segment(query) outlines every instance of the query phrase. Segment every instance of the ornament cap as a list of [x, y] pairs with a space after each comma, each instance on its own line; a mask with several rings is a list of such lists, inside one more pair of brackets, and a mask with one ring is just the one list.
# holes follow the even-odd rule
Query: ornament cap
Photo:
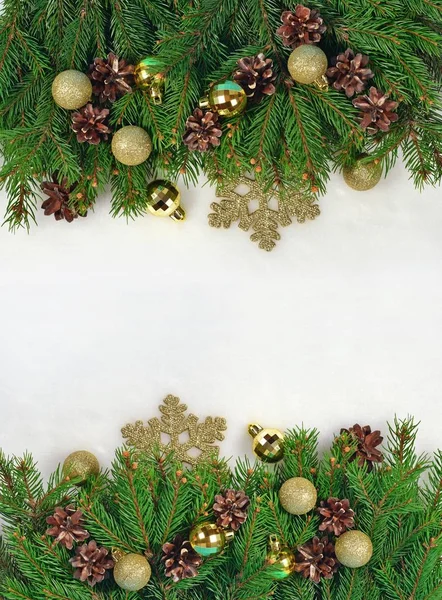
[[120, 549], [116, 547], [112, 547], [111, 551], [112, 557], [116, 563], [122, 559], [126, 554], [125, 552]]
[[256, 437], [262, 430], [263, 432], [263, 427], [258, 424], [250, 424], [248, 427], [248, 432], [252, 437]]
[[230, 544], [233, 540], [235, 536], [235, 532], [234, 531], [229, 529], [225, 531], [225, 538], [226, 544]]
[[313, 82], [315, 86], [324, 92], [328, 92], [329, 90], [329, 85], [327, 77], [324, 74], [323, 76], [317, 79]]
[[281, 543], [277, 535], [275, 534], [270, 534], [268, 544], [269, 550], [276, 553], [281, 551]]
[[208, 95], [204, 95], [199, 101], [199, 105], [198, 103], [200, 109], [205, 110], [210, 109], [210, 104], [209, 97]]
[[180, 206], [170, 215], [171, 219], [177, 222], [184, 221], [186, 218], [186, 214], [184, 209]]

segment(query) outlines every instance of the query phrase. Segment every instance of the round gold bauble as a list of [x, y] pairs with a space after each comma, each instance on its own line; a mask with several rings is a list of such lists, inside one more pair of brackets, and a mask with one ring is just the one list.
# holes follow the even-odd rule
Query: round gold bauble
[[260, 425], [254, 424], [249, 426], [248, 430], [250, 435], [253, 437], [253, 451], [256, 457], [263, 462], [270, 463], [274, 463], [278, 462], [283, 458], [284, 452], [284, 436], [281, 431], [271, 428], [262, 428]]
[[343, 168], [343, 177], [348, 186], [357, 191], [366, 191], [375, 187], [381, 179], [383, 170], [381, 161], [364, 161], [367, 157], [367, 155], [361, 155], [352, 166]]
[[99, 473], [100, 467], [98, 460], [93, 454], [87, 451], [77, 451], [70, 454], [65, 460], [63, 466], [63, 473], [65, 477], [74, 478], [82, 478], [79, 483], [83, 483], [90, 477]]
[[117, 131], [112, 138], [112, 151], [116, 159], [123, 164], [129, 166], [135, 166], [143, 163], [148, 159], [152, 151], [152, 142], [148, 133], [142, 128], [135, 126], [125, 126]]
[[92, 95], [92, 83], [86, 74], [76, 70], [67, 70], [58, 74], [55, 78], [52, 84], [52, 96], [57, 105], [65, 109], [72, 110], [78, 109], [88, 103]]
[[227, 117], [233, 117], [243, 112], [247, 104], [247, 96], [245, 91], [240, 85], [233, 81], [229, 80], [211, 86], [208, 97], [210, 108], [218, 113], [219, 115]]
[[146, 57], [137, 64], [134, 71], [134, 77], [136, 86], [141, 89], [149, 93], [150, 96], [155, 104], [162, 104], [163, 91], [165, 83], [164, 75], [160, 72], [164, 65], [155, 57], [151, 56]]
[[195, 551], [203, 557], [209, 557], [219, 554], [225, 547], [228, 542], [230, 542], [234, 535], [233, 531], [227, 531], [220, 527], [214, 523], [203, 523], [196, 526], [191, 530], [189, 538], [190, 543]]
[[291, 575], [294, 571], [295, 565], [295, 555], [289, 548], [282, 546], [277, 536], [273, 535], [269, 539], [269, 550], [266, 559], [267, 564], [272, 566], [271, 575], [274, 579], [284, 579]]
[[185, 211], [180, 205], [181, 195], [179, 190], [172, 182], [165, 180], [157, 180], [150, 183], [147, 188], [147, 210], [156, 216], [163, 217], [169, 217], [176, 221], [184, 220], [185, 216]]
[[343, 534], [336, 539], [335, 550], [336, 556], [339, 562], [346, 567], [357, 568], [364, 566], [370, 561], [373, 553], [373, 546], [370, 537], [363, 532], [356, 530], [352, 530]]
[[311, 84], [321, 79], [326, 73], [328, 66], [328, 60], [326, 54], [317, 46], [309, 44], [304, 44], [295, 49], [291, 54], [288, 61], [288, 69], [290, 74], [295, 81], [302, 84]]
[[113, 573], [115, 581], [119, 587], [125, 590], [133, 592], [140, 590], [147, 585], [151, 577], [151, 567], [147, 559], [143, 556], [139, 554], [134, 554], [130, 553], [123, 556], [116, 562]]
[[317, 491], [312, 482], [307, 479], [300, 477], [294, 477], [284, 482], [279, 491], [279, 499], [282, 507], [291, 514], [298, 515], [302, 515], [307, 513], [315, 507], [317, 499]]

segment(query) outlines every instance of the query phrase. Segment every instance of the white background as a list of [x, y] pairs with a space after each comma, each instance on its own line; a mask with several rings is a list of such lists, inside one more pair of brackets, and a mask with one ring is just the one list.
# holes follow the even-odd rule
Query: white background
[[[104, 465], [110, 462], [114, 448], [121, 442], [120, 427], [126, 423], [154, 416], [161, 401], [168, 392], [178, 395], [197, 416], [226, 416], [229, 426], [222, 451], [227, 456], [251, 451], [246, 429], [249, 421], [282, 428], [303, 424], [320, 428], [324, 447], [339, 428], [359, 422], [386, 430], [386, 419], [411, 413], [421, 420], [419, 450], [433, 451], [440, 445], [442, 329], [442, 201], [440, 189], [417, 192], [400, 166], [372, 192], [358, 193], [348, 189], [337, 174], [332, 181], [319, 220], [281, 230], [283, 239], [271, 254], [261, 251], [240, 229], [214, 230], [207, 226], [207, 214], [215, 192], [208, 187], [182, 192], [189, 219], [181, 224], [148, 216], [129, 223], [108, 216], [108, 197], [101, 198], [96, 212], [71, 224], [42, 216], [29, 235], [0, 230], [0, 445], [8, 454], [32, 450], [46, 474], [71, 451], [84, 448], [93, 451]], [[7, 199], [1, 195], [2, 213]]]

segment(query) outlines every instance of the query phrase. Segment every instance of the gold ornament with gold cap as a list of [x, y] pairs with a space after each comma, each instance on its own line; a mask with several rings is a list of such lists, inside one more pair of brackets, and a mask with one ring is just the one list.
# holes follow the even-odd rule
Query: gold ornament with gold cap
[[155, 180], [148, 185], [146, 193], [147, 199], [147, 208], [149, 212], [156, 216], [163, 217], [169, 217], [176, 221], [183, 221], [185, 218], [185, 212], [181, 205], [181, 193], [175, 184], [167, 180]]
[[283, 458], [284, 452], [284, 436], [282, 432], [273, 428], [264, 428], [257, 424], [253, 424], [248, 426], [248, 432], [253, 438], [253, 451], [256, 457], [263, 462], [270, 463], [274, 463], [278, 462]]
[[295, 555], [289, 548], [282, 545], [278, 537], [275, 534], [269, 535], [268, 552], [266, 559], [266, 563], [272, 566], [271, 575], [274, 579], [284, 579], [290, 576], [294, 572], [295, 566]]
[[223, 551], [227, 544], [233, 540], [234, 536], [234, 532], [230, 530], [225, 530], [214, 523], [206, 522], [195, 526], [191, 531], [189, 537], [190, 544], [197, 553], [204, 557], [208, 557], [216, 555]]
[[329, 87], [327, 79], [325, 75], [328, 67], [328, 60], [326, 54], [317, 46], [310, 44], [303, 44], [294, 50], [291, 54], [288, 61], [288, 70], [295, 82], [302, 84], [314, 84], [322, 90], [327, 91]]
[[72, 479], [80, 478], [79, 484], [84, 483], [89, 477], [100, 474], [100, 466], [96, 457], [90, 452], [82, 450], [71, 453], [65, 460], [63, 464], [63, 475]]
[[357, 191], [367, 191], [373, 189], [378, 184], [381, 179], [383, 170], [382, 164], [380, 160], [367, 161], [368, 155], [363, 153], [351, 166], [344, 167], [343, 172], [344, 179], [348, 186]]
[[135, 83], [138, 88], [148, 93], [154, 104], [159, 105], [163, 103], [163, 95], [165, 83], [165, 79], [163, 73], [162, 74], [163, 65], [157, 57], [153, 56], [147, 56], [136, 65], [134, 72]]
[[125, 553], [120, 550], [112, 549], [112, 555], [115, 561], [115, 565], [113, 574], [115, 581], [120, 588], [130, 592], [135, 592], [145, 587], [148, 583], [151, 577], [151, 567], [146, 557], [140, 554], [132, 553]]
[[77, 70], [67, 70], [58, 74], [55, 78], [52, 84], [52, 96], [57, 105], [68, 110], [75, 110], [80, 108], [87, 104], [90, 100], [92, 95], [92, 83], [87, 75]]
[[247, 103], [247, 96], [245, 91], [240, 85], [233, 81], [228, 80], [221, 83], [213, 84], [210, 88], [207, 96], [203, 97], [199, 103], [200, 108], [213, 110], [221, 116], [228, 117], [233, 117], [241, 113], [245, 110]]

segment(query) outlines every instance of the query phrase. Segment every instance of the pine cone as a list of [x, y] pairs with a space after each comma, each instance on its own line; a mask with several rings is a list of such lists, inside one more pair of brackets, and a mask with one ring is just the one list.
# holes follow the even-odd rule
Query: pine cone
[[198, 569], [202, 563], [202, 558], [192, 547], [189, 541], [185, 541], [181, 535], [176, 535], [172, 543], [165, 543], [163, 546], [163, 553], [162, 560], [165, 564], [165, 575], [172, 578], [175, 583], [183, 579], [195, 577], [198, 575]]
[[183, 137], [184, 143], [188, 146], [191, 151], [197, 151], [204, 152], [213, 147], [220, 145], [220, 137], [223, 135], [218, 122], [219, 117], [216, 112], [200, 110], [198, 107], [186, 121], [186, 128]]
[[304, 44], [314, 44], [320, 42], [322, 35], [326, 31], [326, 27], [323, 23], [323, 19], [318, 11], [310, 9], [302, 5], [297, 5], [294, 12], [290, 11], [283, 12], [281, 18], [283, 25], [277, 29], [277, 32], [282, 38], [284, 45], [294, 48]]
[[350, 507], [349, 499], [340, 500], [332, 497], [325, 501], [321, 501], [318, 510], [319, 515], [322, 517], [322, 521], [319, 527], [319, 531], [323, 531], [331, 533], [338, 537], [347, 530], [354, 527], [354, 512]]
[[109, 114], [109, 110], [105, 108], [95, 107], [90, 103], [80, 109], [72, 115], [72, 129], [77, 135], [77, 140], [81, 143], [87, 142], [94, 145], [99, 144], [101, 140], [108, 140], [108, 135], [111, 131], [105, 122]]
[[359, 53], [355, 55], [353, 51], [349, 48], [345, 52], [332, 59], [332, 66], [328, 69], [326, 74], [333, 83], [333, 87], [338, 90], [344, 90], [346, 94], [349, 98], [355, 95], [355, 93], [362, 93], [366, 88], [368, 80], [374, 78], [374, 73], [367, 67], [369, 62], [369, 57]]
[[79, 216], [74, 205], [70, 200], [70, 195], [76, 185], [68, 186], [67, 179], [63, 178], [59, 184], [57, 174], [54, 174], [52, 182], [44, 182], [40, 185], [42, 190], [49, 198], [42, 203], [42, 207], [46, 216], [53, 215], [57, 221], [64, 219], [70, 223]]
[[354, 426], [348, 429], [341, 429], [341, 434], [345, 433], [349, 434], [358, 441], [357, 449], [350, 459], [350, 461], [358, 459], [359, 465], [362, 466], [366, 463], [370, 472], [373, 468], [373, 463], [377, 462], [380, 463], [383, 459], [383, 455], [376, 447], [382, 443], [383, 438], [378, 430], [372, 432], [370, 426], [361, 427], [359, 424], [355, 424]]
[[384, 132], [388, 132], [391, 123], [397, 121], [399, 117], [394, 111], [398, 106], [398, 102], [388, 100], [389, 96], [376, 88], [371, 86], [368, 95], [360, 96], [353, 100], [353, 105], [361, 110], [361, 127], [368, 130], [371, 133], [376, 133], [378, 129]]
[[237, 63], [239, 68], [234, 73], [234, 79], [245, 91], [247, 96], [256, 100], [260, 100], [263, 95], [271, 95], [275, 93], [276, 89], [273, 83], [276, 79], [276, 75], [273, 71], [273, 61], [270, 59], [266, 59], [263, 52], [255, 56], [239, 59]]
[[120, 60], [114, 53], [109, 53], [107, 59], [95, 58], [94, 63], [90, 65], [88, 75], [92, 82], [94, 95], [99, 97], [100, 102], [104, 103], [109, 100], [112, 104], [119, 97], [132, 92], [132, 85], [134, 85], [134, 65], [128, 65], [124, 59]]
[[55, 508], [55, 514], [46, 519], [47, 523], [52, 526], [45, 532], [49, 535], [56, 538], [55, 542], [71, 550], [74, 543], [82, 542], [89, 538], [89, 534], [83, 527], [84, 524], [83, 513], [70, 504], [64, 509], [60, 507]]
[[232, 489], [228, 489], [223, 494], [215, 495], [215, 504], [213, 505], [213, 509], [217, 518], [217, 525], [226, 528], [230, 528], [236, 532], [242, 524], [246, 521], [248, 509], [250, 505], [250, 498], [242, 491], [237, 491]]
[[326, 536], [321, 538], [315, 536], [310, 542], [298, 547], [298, 552], [296, 556], [296, 560], [295, 571], [300, 573], [306, 578], [310, 578], [314, 583], [319, 583], [321, 578], [331, 579], [337, 571], [339, 567], [339, 563], [336, 558], [334, 547], [333, 543], [330, 542]]
[[83, 582], [87, 581], [91, 587], [103, 581], [107, 574], [106, 571], [114, 567], [114, 560], [109, 555], [109, 550], [103, 547], [98, 547], [96, 541], [91, 541], [88, 543], [76, 548], [76, 555], [69, 561], [75, 569], [74, 574], [74, 578]]

